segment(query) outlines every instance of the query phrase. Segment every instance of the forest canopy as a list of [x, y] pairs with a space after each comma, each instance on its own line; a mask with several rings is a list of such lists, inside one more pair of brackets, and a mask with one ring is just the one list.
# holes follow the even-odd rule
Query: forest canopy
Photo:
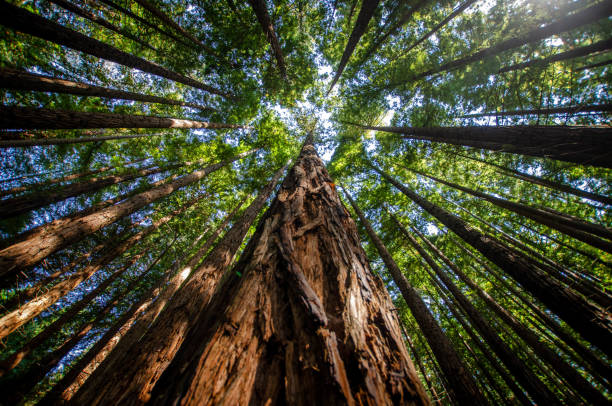
[[608, 0], [468, 0], [455, 2], [419, 0], [248, 0], [0, 0], [0, 405], [25, 404], [344, 404], [609, 404], [612, 400], [612, 171], [611, 93], [612, 2]]

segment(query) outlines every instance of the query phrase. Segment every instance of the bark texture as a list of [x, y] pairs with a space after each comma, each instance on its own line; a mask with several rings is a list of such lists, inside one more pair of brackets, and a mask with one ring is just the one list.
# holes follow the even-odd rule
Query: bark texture
[[31, 35], [113, 62], [190, 86], [228, 98], [235, 98], [232, 95], [196, 80], [172, 71], [157, 64], [127, 53], [107, 44], [62, 26], [43, 17], [30, 12], [24, 9], [2, 1], [0, 5], [0, 23], [8, 28]]
[[271, 46], [276, 59], [279, 70], [282, 76], [285, 78], [287, 77], [287, 69], [282, 50], [267, 8], [266, 1], [264, 0], [248, 0]]
[[137, 101], [162, 104], [184, 106], [206, 111], [214, 110], [213, 108], [192, 103], [155, 96], [138, 93], [107, 88], [45, 75], [36, 74], [19, 70], [7, 68], [0, 68], [0, 87], [8, 89], [37, 91], [44, 92], [49, 92], [116, 99]]
[[404, 138], [409, 139], [424, 140], [511, 153], [547, 158], [587, 165], [599, 166], [608, 168], [612, 168], [612, 129], [604, 127], [558, 126], [529, 126], [499, 127], [477, 126], [425, 128], [413, 127], [380, 127], [357, 125], [364, 129], [402, 134]]
[[224, 129], [249, 128], [242, 125], [208, 122], [174, 118], [169, 118], [153, 116], [106, 113], [81, 112], [57, 109], [34, 108], [28, 107], [13, 107], [1, 106], [0, 111], [0, 128], [9, 129], [78, 129], [101, 128], [171, 128]]
[[183, 346], [156, 386], [151, 398], [152, 404], [217, 405], [277, 404], [304, 405], [320, 404], [375, 405], [425, 405], [428, 401], [402, 341], [399, 323], [381, 280], [371, 273], [354, 224], [335, 191], [335, 187], [311, 143], [307, 142], [238, 263], [221, 283], [209, 305], [198, 317]]
[[105, 375], [101, 387], [85, 385], [75, 396], [75, 403], [92, 405], [107, 404], [135, 405], [149, 400], [152, 388], [185, 340], [188, 329], [192, 327], [197, 317], [207, 304], [218, 282], [231, 263], [248, 230], [278, 183], [286, 168], [281, 168], [244, 212], [238, 220], [209, 254], [201, 265], [193, 271], [188, 281], [184, 283], [139, 342], [129, 349], [120, 367]]
[[128, 198], [119, 203], [85, 215], [80, 214], [60, 219], [39, 227], [27, 233], [24, 238], [0, 251], [0, 275], [14, 274], [39, 262], [52, 253], [64, 248], [81, 239], [155, 201], [169, 195], [179, 189], [202, 179], [212, 172], [222, 168], [230, 163], [249, 155], [256, 151], [256, 149], [236, 155], [228, 159], [162, 184]]
[[423, 300], [401, 271], [382, 241], [378, 236], [367, 219], [348, 193], [344, 193], [365, 228], [368, 235], [375, 246], [386, 267], [392, 276], [394, 281], [417, 322], [435, 356], [447, 382], [450, 397], [458, 404], [469, 403], [479, 405], [486, 405], [487, 403], [466, 366], [454, 349], [452, 344], [441, 328]]
[[612, 356], [612, 348], [608, 345], [612, 340], [612, 319], [609, 312], [591, 304], [573, 290], [550, 277], [541, 269], [518, 252], [507, 247], [492, 236], [484, 234], [468, 225], [465, 221], [423, 198], [394, 179], [390, 175], [373, 166], [373, 169], [408, 197], [437, 219], [483, 255], [497, 265], [518, 282], [528, 291], [537, 298], [587, 340], [598, 347], [608, 355]]

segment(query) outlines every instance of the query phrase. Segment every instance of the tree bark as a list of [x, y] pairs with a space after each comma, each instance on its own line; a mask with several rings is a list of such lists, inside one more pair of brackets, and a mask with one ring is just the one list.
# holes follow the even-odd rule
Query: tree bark
[[[92, 405], [113, 403], [122, 405], [139, 404], [148, 400], [152, 388], [185, 340], [188, 329], [194, 325], [195, 318], [205, 307], [218, 282], [231, 263], [248, 230], [278, 183], [286, 167], [282, 167], [274, 176], [209, 254], [204, 261], [191, 275], [188, 281], [182, 285], [142, 338], [126, 352], [126, 356], [117, 368], [111, 371], [107, 370], [100, 386], [93, 387], [86, 384], [75, 396], [74, 403]], [[156, 356], [150, 357], [153, 352]]]
[[491, 116], [504, 117], [508, 116], [529, 115], [539, 115], [562, 114], [569, 114], [573, 115], [585, 112], [608, 112], [612, 111], [612, 104], [596, 104], [592, 105], [574, 106], [564, 107], [544, 108], [508, 111], [490, 112], [461, 115], [460, 118], [475, 118]]
[[107, 44], [79, 33], [26, 10], [3, 1], [0, 5], [0, 23], [8, 28], [31, 35], [116, 63], [193, 87], [231, 99], [236, 97], [196, 80], [172, 71], [154, 63], [124, 52]]
[[[574, 49], [556, 54], [548, 57], [530, 60], [525, 62], [505, 67], [499, 70], [498, 73], [502, 73], [525, 69], [526, 68], [536, 66], [545, 66], [551, 63], [566, 60], [572, 59], [592, 54], [598, 52], [603, 52], [612, 49], [612, 39], [606, 39], [587, 46], [578, 47]], [[598, 112], [602, 110], [594, 110]], [[607, 112], [611, 110], [603, 110]]]
[[216, 111], [213, 108], [192, 103], [144, 94], [102, 87], [63, 79], [45, 75], [36, 74], [19, 70], [7, 68], [0, 68], [0, 87], [8, 89], [58, 93], [115, 99], [136, 101], [189, 107], [205, 111]]
[[500, 127], [478, 126], [425, 128], [413, 127], [380, 127], [357, 125], [364, 129], [402, 134], [407, 139], [424, 140], [464, 146], [552, 159], [574, 163], [612, 168], [612, 144], [611, 129], [604, 127], [559, 126], [528, 126]]
[[579, 71], [601, 67], [606, 66], [612, 63], [612, 59], [608, 59], [597, 63], [588, 64], [581, 67], [576, 68], [575, 71]]
[[423, 405], [429, 403], [402, 341], [398, 319], [391, 310], [393, 306], [382, 282], [371, 273], [354, 224], [335, 191], [334, 186], [312, 144], [308, 141], [237, 264], [220, 285], [209, 305], [198, 317], [180, 350], [156, 386], [151, 396], [152, 404], [219, 404], [236, 405], [259, 404], [291, 404], [295, 405], [332, 404]]
[[109, 113], [80, 112], [67, 110], [23, 107], [0, 106], [0, 128], [9, 129], [77, 129], [100, 128], [191, 128], [222, 129], [251, 128], [241, 125], [198, 121], [183, 119], [152, 116]]
[[411, 171], [425, 177], [489, 202], [499, 207], [513, 212], [554, 229], [607, 252], [612, 253], [612, 242], [604, 240], [595, 236], [603, 237], [612, 240], [612, 231], [607, 228], [600, 225], [588, 222], [566, 214], [557, 212], [549, 209], [544, 210], [540, 208], [530, 206], [520, 203], [510, 201], [467, 188], [439, 178], [412, 169], [408, 169]]
[[[522, 324], [509, 312], [497, 303], [492, 297], [473, 281], [453, 262], [437, 247], [415, 228], [411, 227], [412, 231], [420, 237], [423, 242], [468, 286], [478, 295], [497, 316], [501, 319], [522, 339], [534, 350], [535, 354], [548, 363], [557, 372], [569, 382], [572, 387], [591, 404], [605, 404], [608, 400], [597, 390], [571, 366], [564, 361], [545, 344], [541, 342], [537, 335], [531, 330]], [[409, 235], [408, 231], [402, 226], [397, 219], [393, 216], [395, 221], [401, 229], [404, 235]]]
[[401, 271], [382, 241], [378, 236], [367, 219], [348, 193], [344, 193], [365, 229], [397, 286], [411, 311], [435, 356], [442, 370], [447, 381], [451, 399], [458, 404], [472, 403], [485, 405], [487, 403], [468, 369], [454, 349], [452, 344], [441, 328], [423, 300], [415, 289], [411, 285]]
[[287, 70], [281, 46], [280, 45], [279, 40], [276, 34], [273, 23], [268, 12], [266, 2], [265, 0], [248, 0], [258, 20], [267, 39], [271, 46], [276, 59], [279, 70], [283, 78], [287, 79]]
[[609, 345], [612, 339], [612, 322], [608, 313], [591, 304], [572, 290], [564, 286], [557, 281], [547, 276], [545, 272], [518, 252], [507, 247], [491, 236], [482, 233], [471, 227], [461, 219], [421, 197], [376, 167], [371, 167], [385, 179], [421, 207], [511, 276], [526, 289], [566, 322], [585, 339], [598, 347], [609, 356], [612, 356], [612, 349]]
[[408, 335], [405, 335], [406, 342], [408, 343], [412, 357], [416, 363], [425, 381], [432, 399], [437, 405], [441, 406], [440, 398], [428, 375], [420, 356], [411, 339]]
[[533, 175], [528, 174], [512, 169], [484, 160], [478, 158], [461, 155], [460, 156], [492, 166], [499, 169], [503, 173], [521, 180], [562, 192], [585, 198], [612, 206], [612, 198], [607, 196], [591, 192], [584, 191], [565, 184]]
[[108, 265], [116, 258], [122, 255], [129, 249], [137, 243], [145, 238], [164, 224], [170, 221], [174, 216], [178, 215], [186, 210], [206, 195], [203, 195], [191, 200], [181, 208], [162, 218], [130, 237], [118, 244], [113, 244], [112, 240], [109, 247], [101, 256], [81, 270], [71, 275], [67, 278], [53, 286], [50, 290], [39, 296], [15, 310], [0, 318], [0, 339], [5, 337], [30, 320], [38, 315], [89, 278], [100, 269]]
[[381, 0], [362, 0], [361, 9], [354, 27], [349, 38], [331, 84], [327, 93], [329, 94], [341, 76], [345, 68], [361, 37], [366, 31], [370, 21], [373, 15]]
[[51, 138], [28, 140], [0, 140], [0, 148], [22, 148], [34, 146], [39, 146], [60, 145], [81, 143], [94, 142], [100, 142], [113, 140], [138, 138], [162, 136], [167, 134], [157, 133], [159, 134], [138, 134], [126, 135], [108, 136], [90, 137], [68, 138]]
[[51, 2], [79, 16], [95, 23], [107, 29], [133, 41], [157, 53], [160, 51], [153, 47], [136, 36], [128, 32], [124, 29], [117, 27], [106, 20], [105, 19], [94, 14], [65, 0], [48, 0]]
[[399, 228], [410, 244], [419, 254], [425, 261], [429, 267], [442, 282], [468, 316], [472, 324], [486, 341], [512, 374], [528, 393], [538, 404], [555, 405], [561, 405], [561, 403], [545, 384], [539, 379], [531, 369], [519, 359], [508, 346], [490, 326], [488, 322], [452, 281], [442, 270], [428, 253], [423, 248], [413, 236], [398, 222]]
[[196, 171], [132, 196], [121, 202], [86, 215], [74, 215], [57, 220], [39, 227], [26, 233], [27, 237], [8, 247], [0, 250], [0, 275], [14, 274], [36, 264], [51, 254], [74, 243], [108, 225], [146, 206], [151, 203], [169, 195], [179, 189], [202, 179], [211, 173], [258, 150], [254, 149]]

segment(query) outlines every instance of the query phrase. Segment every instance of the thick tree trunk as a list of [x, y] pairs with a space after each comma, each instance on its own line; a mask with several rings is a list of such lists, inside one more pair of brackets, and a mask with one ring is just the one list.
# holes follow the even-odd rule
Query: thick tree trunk
[[[608, 400], [597, 390], [571, 366], [564, 361], [546, 345], [542, 343], [535, 333], [520, 322], [509, 312], [501, 306], [486, 292], [481, 287], [475, 283], [453, 262], [437, 247], [416, 229], [412, 226], [412, 231], [417, 234], [436, 255], [468, 286], [484, 301], [491, 310], [510, 327], [522, 339], [534, 350], [535, 354], [545, 361], [551, 366], [564, 378], [591, 404], [605, 404]], [[405, 235], [410, 235], [394, 216], [394, 219]]]
[[258, 149], [254, 149], [237, 155], [228, 159], [162, 184], [130, 197], [119, 203], [86, 215], [79, 214], [57, 220], [26, 233], [27, 238], [20, 241], [0, 251], [0, 275], [14, 274], [39, 262], [49, 255], [74, 243], [108, 225], [170, 194], [179, 189], [202, 179], [211, 173], [235, 161], [251, 154]]
[[237, 264], [220, 285], [209, 305], [199, 315], [180, 350], [150, 396], [154, 404], [208, 405], [289, 404], [297, 405], [330, 404], [424, 405], [429, 403], [402, 341], [398, 319], [392, 311], [393, 306], [380, 280], [371, 273], [354, 224], [341, 202], [329, 177], [311, 142], [307, 140], [300, 155]]
[[250, 128], [246, 126], [231, 124], [197, 121], [184, 119], [139, 115], [131, 115], [112, 113], [79, 112], [66, 110], [25, 107], [18, 107], [0, 106], [0, 128], [9, 129], [77, 129], [100, 128], [188, 128], [223, 129]]
[[447, 380], [451, 398], [458, 404], [470, 403], [483, 405], [487, 404], [469, 370], [455, 351], [451, 342], [444, 333], [418, 293], [410, 284], [399, 268], [395, 261], [362, 212], [352, 199], [349, 194], [345, 192], [346, 196], [361, 222], [395, 282], [429, 344]]
[[327, 93], [329, 94], [341, 76], [345, 68], [361, 37], [366, 31], [370, 21], [374, 14], [381, 0], [362, 0], [361, 9], [354, 27], [349, 38], [331, 84]]
[[71, 81], [55, 77], [31, 73], [24, 71], [7, 68], [0, 68], [0, 87], [8, 89], [37, 91], [42, 92], [49, 92], [115, 99], [138, 101], [149, 103], [154, 103], [189, 107], [205, 111], [214, 111], [215, 109], [205, 106], [192, 103], [155, 96], [132, 92], [113, 89]]
[[267, 8], [266, 0], [248, 0], [258, 20], [267, 39], [271, 46], [276, 59], [279, 70], [284, 79], [287, 77], [287, 69], [281, 47], [269, 14]]
[[0, 140], [0, 148], [22, 148], [36, 146], [60, 145], [93, 142], [100, 142], [114, 140], [139, 138], [150, 137], [163, 136], [167, 134], [157, 133], [159, 134], [140, 134], [124, 135], [108, 136], [90, 137], [68, 138], [50, 138], [27, 140]]
[[546, 273], [518, 252], [510, 249], [491, 236], [486, 235], [471, 227], [461, 219], [428, 201], [398, 182], [386, 173], [377, 168], [373, 167], [381, 176], [473, 247], [519, 282], [523, 287], [541, 301], [587, 340], [598, 347], [608, 355], [612, 357], [612, 347], [608, 346], [612, 339], [612, 324], [609, 313], [591, 304], [572, 290], [564, 286], [557, 281], [548, 277]]
[[180, 168], [184, 164], [175, 164], [162, 167], [150, 167], [126, 173], [91, 179], [84, 181], [73, 183], [53, 189], [24, 195], [0, 201], [0, 219], [4, 219], [20, 215], [64, 200], [73, 197], [98, 191], [109, 186], [160, 173], [169, 170]]
[[130, 33], [126, 30], [115, 26], [103, 18], [92, 13], [65, 0], [48, 0], [51, 2], [79, 16], [95, 23], [107, 29], [133, 41], [159, 54], [159, 50], [158, 50], [136, 36]]
[[31, 35], [116, 63], [193, 87], [228, 98], [234, 98], [234, 96], [196, 80], [172, 71], [154, 63], [124, 52], [107, 44], [74, 31], [26, 10], [3, 1], [0, 5], [0, 23], [8, 28]]
[[[107, 370], [101, 385], [94, 387], [86, 384], [75, 396], [74, 403], [91, 405], [104, 404], [120, 404], [125, 405], [138, 404], [149, 399], [150, 391], [185, 340], [188, 329], [192, 327], [198, 314], [204, 309], [218, 282], [231, 263], [248, 230], [278, 183], [286, 168], [282, 167], [274, 176], [272, 180], [268, 183], [197, 269], [192, 272], [188, 281], [182, 285], [143, 337], [126, 352], [126, 357], [119, 366], [111, 371]], [[150, 357], [153, 352], [156, 356]]]
[[[606, 39], [587, 46], [578, 47], [574, 49], [556, 54], [548, 57], [530, 60], [525, 62], [501, 68], [498, 73], [503, 73], [517, 70], [521, 70], [529, 67], [538, 66], [538, 67], [547, 65], [551, 63], [580, 57], [592, 54], [598, 52], [603, 52], [612, 49], [612, 39]], [[593, 110], [596, 111], [611, 111], [609, 110]]]
[[[583, 10], [561, 18], [554, 22], [537, 28], [515, 38], [509, 39], [465, 57], [462, 57], [412, 77], [408, 80], [415, 80], [422, 79], [437, 73], [453, 70], [471, 63], [482, 60], [508, 50], [519, 47], [523, 45], [541, 40], [556, 34], [566, 32], [578, 27], [595, 22], [612, 14], [612, 4], [605, 2], [601, 2]], [[407, 83], [405, 80], [398, 84]], [[397, 84], [392, 84], [388, 86], [393, 86]]]
[[526, 389], [528, 393], [534, 400], [540, 404], [551, 405], [561, 405], [561, 403], [556, 397], [528, 366], [521, 361], [512, 350], [499, 336], [490, 326], [488, 322], [453, 282], [449, 276], [444, 273], [433, 259], [423, 248], [413, 236], [398, 222], [399, 227], [406, 239], [425, 261], [467, 314], [472, 324], [479, 333], [486, 341], [504, 364], [521, 385]]
[[543, 209], [530, 206], [520, 203], [510, 201], [464, 187], [448, 181], [411, 169], [409, 170], [413, 172], [430, 179], [484, 200], [504, 209], [508, 210], [554, 229], [607, 252], [612, 253], [612, 242], [604, 240], [595, 236], [606, 238], [612, 241], [612, 230], [600, 225], [588, 222], [566, 214], [557, 212], [549, 209]]
[[611, 129], [603, 127], [557, 126], [529, 126], [499, 127], [479, 126], [426, 128], [410, 127], [380, 127], [357, 125], [364, 129], [402, 134], [404, 138], [409, 139], [424, 140], [464, 146], [552, 159], [574, 163], [612, 168], [612, 144]]
[[[182, 213], [206, 195], [202, 195], [187, 202], [184, 206], [168, 215], [156, 221], [151, 225], [118, 244], [111, 241], [109, 247], [101, 256], [81, 270], [71, 275], [67, 278], [53, 286], [51, 289], [15, 310], [0, 318], [0, 339], [5, 337], [55, 303], [61, 298], [70, 292], [83, 282], [88, 279], [99, 270], [109, 264], [116, 258], [122, 255], [133, 246], [144, 239], [162, 225], [170, 221], [173, 217]], [[110, 280], [120, 275], [114, 274], [99, 286], [102, 286]]]
[[562, 192], [572, 194], [576, 196], [586, 198], [590, 200], [597, 201], [608, 205], [612, 205], [612, 198], [607, 196], [595, 193], [584, 191], [565, 184], [540, 177], [528, 174], [512, 169], [484, 160], [478, 158], [461, 155], [463, 157], [483, 163], [494, 167], [500, 169], [503, 173], [521, 180]]
[[475, 118], [491, 116], [503, 117], [507, 116], [530, 115], [570, 114], [571, 115], [588, 112], [608, 112], [612, 111], [612, 104], [597, 104], [593, 105], [574, 106], [566, 107], [560, 107], [548, 108], [532, 109], [508, 111], [490, 112], [470, 114], [460, 116], [460, 118]]

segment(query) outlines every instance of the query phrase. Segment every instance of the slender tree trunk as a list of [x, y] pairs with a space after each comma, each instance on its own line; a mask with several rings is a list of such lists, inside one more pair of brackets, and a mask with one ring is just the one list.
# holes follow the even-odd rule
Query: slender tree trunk
[[492, 116], [504, 117], [508, 116], [529, 115], [539, 115], [562, 114], [569, 114], [573, 115], [586, 112], [608, 112], [612, 111], [612, 104], [594, 104], [592, 105], [575, 106], [532, 109], [508, 111], [490, 112], [470, 114], [460, 116], [460, 118], [474, 118]]
[[150, 137], [163, 136], [167, 134], [157, 133], [159, 134], [138, 134], [126, 135], [108, 136], [90, 137], [68, 138], [52, 138], [28, 140], [0, 140], [0, 148], [22, 148], [34, 146], [39, 146], [60, 145], [81, 143], [94, 142], [100, 142], [114, 140], [139, 138]]
[[267, 8], [266, 1], [264, 0], [248, 0], [260, 24], [267, 39], [271, 46], [276, 59], [279, 70], [283, 78], [287, 78], [287, 69], [282, 50]]
[[8, 28], [31, 35], [116, 63], [193, 87], [228, 98], [233, 99], [232, 95], [193, 79], [172, 71], [154, 63], [124, 52], [107, 44], [79, 33], [26, 10], [3, 1], [0, 5], [0, 23]]
[[449, 385], [450, 397], [458, 404], [463, 404], [467, 402], [485, 405], [487, 403], [477, 386], [469, 370], [455, 351], [451, 342], [444, 333], [418, 293], [410, 284], [401, 271], [391, 255], [362, 212], [352, 199], [349, 194], [344, 194], [349, 201], [393, 278], [425, 337], [437, 360], [444, 374]]
[[[488, 48], [483, 49], [471, 55], [459, 58], [444, 64], [436, 68], [424, 72], [410, 78], [409, 81], [422, 79], [437, 73], [453, 70], [471, 63], [479, 61], [492, 56], [500, 54], [502, 52], [544, 39], [553, 35], [569, 31], [575, 28], [598, 21], [612, 14], [612, 5], [607, 2], [602, 2], [570, 15], [563, 17], [552, 23], [537, 28], [517, 37], [507, 40], [501, 42]], [[388, 86], [392, 86], [409, 82], [404, 80], [400, 83], [395, 83]]]
[[228, 128], [232, 129], [249, 127], [241, 125], [198, 121], [184, 119], [139, 115], [131, 115], [112, 113], [79, 112], [66, 110], [25, 107], [16, 107], [0, 106], [0, 128], [13, 129], [75, 129], [98, 128], [192, 128], [221, 129]]
[[153, 47], [149, 44], [143, 41], [135, 35], [131, 34], [127, 30], [117, 27], [106, 20], [105, 19], [94, 14], [65, 0], [48, 0], [51, 2], [79, 16], [95, 23], [107, 29], [133, 41], [157, 53], [160, 51]]
[[362, 0], [361, 9], [354, 27], [349, 38], [329, 89], [327, 94], [329, 94], [341, 76], [345, 68], [361, 37], [366, 31], [370, 21], [374, 14], [381, 0]]
[[513, 212], [554, 229], [607, 252], [612, 253], [612, 242], [604, 240], [595, 236], [603, 237], [612, 240], [612, 231], [605, 227], [585, 221], [569, 215], [548, 209], [545, 210], [520, 203], [510, 201], [467, 188], [439, 178], [411, 169], [409, 170], [413, 172], [450, 187], [487, 201], [499, 207]]
[[[116, 258], [124, 254], [127, 250], [159, 228], [162, 225], [168, 222], [175, 216], [185, 211], [206, 195], [202, 195], [187, 202], [184, 206], [168, 215], [156, 221], [150, 226], [135, 234], [119, 244], [115, 244], [111, 241], [111, 246], [98, 258], [90, 264], [81, 270], [55, 285], [48, 291], [25, 304], [16, 310], [0, 318], [0, 339], [5, 337], [55, 303], [61, 298], [70, 292], [83, 282], [88, 279], [99, 270], [109, 264]], [[119, 277], [114, 275], [106, 280]]]
[[518, 252], [510, 249], [491, 236], [486, 235], [471, 227], [460, 218], [433, 204], [398, 182], [380, 169], [372, 168], [403, 193], [486, 257], [514, 278], [528, 291], [540, 300], [551, 310], [570, 325], [577, 332], [608, 355], [612, 357], [612, 348], [608, 345], [612, 340], [612, 323], [608, 313], [591, 304], [572, 290], [547, 276], [545, 272]]
[[[607, 51], [612, 49], [612, 39], [606, 39], [587, 46], [578, 47], [571, 50], [559, 53], [548, 57], [530, 60], [525, 62], [501, 68], [498, 73], [503, 73], [518, 70], [522, 70], [529, 67], [538, 66], [545, 66], [551, 63], [561, 61], [572, 59], [589, 55], [593, 53]], [[590, 110], [593, 111], [611, 111], [609, 110]], [[590, 111], [588, 110], [579, 110], [582, 111]]]
[[64, 200], [73, 197], [98, 191], [109, 186], [130, 181], [169, 170], [180, 168], [184, 164], [175, 164], [162, 167], [151, 167], [138, 170], [137, 171], [97, 178], [89, 179], [85, 181], [77, 182], [57, 188], [24, 195], [0, 201], [0, 219], [4, 219], [17, 216]]
[[608, 66], [606, 65], [612, 64], [612, 59], [610, 59], [596, 63], [589, 64], [575, 69], [576, 72], [589, 69], [593, 69], [599, 67]]
[[27, 238], [20, 241], [0, 251], [0, 275], [14, 274], [36, 264], [51, 254], [74, 243], [108, 225], [168, 195], [181, 188], [194, 183], [204, 178], [209, 174], [235, 161], [251, 154], [258, 149], [254, 149], [196, 171], [132, 196], [119, 203], [86, 215], [76, 215], [60, 219], [39, 227], [27, 233]]
[[612, 205], [612, 198], [607, 196], [595, 193], [584, 191], [562, 183], [536, 176], [528, 174], [493, 163], [482, 159], [461, 155], [463, 157], [483, 163], [494, 167], [500, 169], [503, 173], [521, 180], [562, 192], [568, 193], [577, 196], [600, 202], [608, 205]]
[[199, 315], [180, 350], [154, 389], [150, 400], [155, 404], [293, 404], [297, 405], [330, 404], [424, 405], [429, 403], [402, 341], [398, 319], [392, 311], [392, 303], [380, 280], [371, 273], [354, 224], [335, 191], [333, 184], [308, 137], [299, 157], [235, 267], [224, 279], [210, 303]]
[[412, 358], [417, 365], [425, 381], [432, 399], [437, 405], [441, 405], [440, 399], [438, 394], [429, 377], [420, 356], [413, 343], [411, 339], [408, 335], [405, 335], [406, 342], [408, 343], [410, 350], [412, 354]]
[[[531, 330], [522, 324], [509, 312], [497, 303], [491, 296], [475, 283], [454, 263], [437, 247], [416, 229], [412, 227], [412, 231], [417, 234], [436, 255], [468, 286], [478, 295], [497, 316], [501, 319], [522, 339], [533, 349], [536, 355], [548, 363], [557, 372], [564, 378], [591, 404], [605, 404], [608, 400], [597, 390], [571, 366], [561, 359], [559, 355], [554, 352], [547, 346], [539, 340], [538, 336]], [[405, 235], [409, 234], [394, 216], [394, 219]]]
[[497, 127], [477, 126], [455, 127], [422, 128], [414, 127], [380, 127], [357, 125], [364, 129], [402, 134], [404, 138], [409, 139], [424, 140], [464, 146], [552, 159], [581, 164], [612, 168], [612, 139], [609, 128], [601, 127], [559, 126], [531, 126]]
[[[182, 285], [143, 337], [126, 352], [126, 358], [112, 371], [107, 370], [101, 385], [95, 387], [87, 384], [79, 390], [74, 399], [75, 403], [92, 405], [113, 403], [125, 405], [138, 404], [149, 399], [151, 390], [184, 341], [189, 328], [194, 325], [195, 319], [205, 307], [218, 282], [231, 263], [248, 230], [278, 183], [286, 167], [282, 167], [274, 176], [272, 180], [268, 183], [197, 269], [193, 271], [188, 281]], [[156, 356], [150, 357], [153, 352]]]
[[[506, 366], [512, 374], [534, 400], [540, 404], [553, 405], [560, 405], [561, 403], [556, 397], [525, 363], [524, 364], [491, 327], [488, 322], [445, 273], [440, 268], [430, 255], [429, 255], [412, 235], [400, 224], [400, 229], [408, 241], [425, 261], [467, 314], [472, 324]], [[435, 278], [432, 273], [432, 278]]]
[[37, 91], [42, 92], [51, 92], [114, 99], [138, 101], [149, 103], [154, 103], [189, 107], [205, 111], [216, 111], [213, 108], [192, 103], [155, 96], [92, 85], [67, 80], [50, 76], [42, 75], [14, 69], [6, 68], [0, 68], [0, 87], [8, 89]]

